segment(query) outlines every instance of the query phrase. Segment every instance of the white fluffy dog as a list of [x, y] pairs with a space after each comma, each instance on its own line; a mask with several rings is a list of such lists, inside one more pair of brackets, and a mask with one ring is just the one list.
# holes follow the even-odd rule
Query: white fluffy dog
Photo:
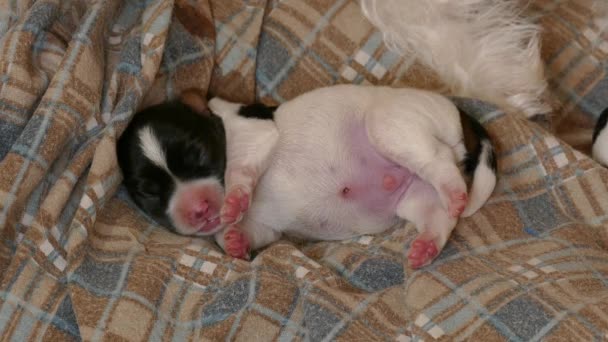
[[389, 48], [399, 53], [415, 55], [418, 61], [436, 72], [447, 88], [446, 94], [477, 98], [524, 114], [527, 118], [550, 111], [540, 98], [546, 88], [539, 46], [539, 27], [528, 18], [521, 15], [521, 1], [503, 0], [361, 0], [361, 7], [366, 17], [383, 33], [385, 42]]

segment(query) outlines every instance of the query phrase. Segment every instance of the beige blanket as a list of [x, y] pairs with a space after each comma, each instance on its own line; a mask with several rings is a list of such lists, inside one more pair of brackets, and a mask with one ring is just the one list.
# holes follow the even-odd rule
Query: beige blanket
[[[498, 148], [500, 180], [490, 202], [474, 216], [461, 220], [445, 250], [431, 266], [415, 272], [407, 268], [405, 253], [415, 234], [414, 226], [397, 227], [377, 236], [364, 236], [345, 241], [298, 244], [286, 240], [273, 244], [248, 262], [227, 258], [212, 241], [176, 236], [142, 216], [119, 186], [121, 177], [116, 165], [115, 142], [136, 109], [174, 97], [189, 89], [214, 93], [232, 100], [278, 103], [316, 87], [338, 83], [364, 83], [438, 88], [438, 79], [410, 58], [396, 55], [383, 46], [381, 37], [362, 16], [356, 1], [283, 0], [279, 1], [176, 0], [120, 1], [0, 0], [0, 285], [0, 335], [3, 340], [213, 340], [305, 340], [386, 341], [451, 340], [600, 340], [608, 338], [608, 172], [538, 124], [514, 118], [477, 101], [465, 100], [467, 106], [489, 130]], [[572, 144], [585, 148], [591, 136], [582, 134], [608, 104], [606, 65], [608, 49], [608, 17], [597, 16], [588, 0], [534, 0], [530, 9], [543, 25], [543, 53], [550, 82], [549, 96], [555, 109], [549, 128]]]

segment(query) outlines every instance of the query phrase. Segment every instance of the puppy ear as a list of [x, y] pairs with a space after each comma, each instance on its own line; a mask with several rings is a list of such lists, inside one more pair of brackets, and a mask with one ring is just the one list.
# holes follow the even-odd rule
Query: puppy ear
[[187, 105], [200, 114], [208, 114], [208, 110], [207, 101], [205, 97], [201, 95], [199, 90], [195, 89], [190, 89], [181, 93], [180, 97], [180, 101]]

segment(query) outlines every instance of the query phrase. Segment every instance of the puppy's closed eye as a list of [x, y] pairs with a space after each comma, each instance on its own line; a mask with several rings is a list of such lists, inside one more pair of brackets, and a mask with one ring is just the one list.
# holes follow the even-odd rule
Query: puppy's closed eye
[[153, 196], [157, 196], [161, 193], [161, 188], [159, 184], [155, 182], [145, 181], [141, 181], [138, 187], [140, 193], [144, 195]]

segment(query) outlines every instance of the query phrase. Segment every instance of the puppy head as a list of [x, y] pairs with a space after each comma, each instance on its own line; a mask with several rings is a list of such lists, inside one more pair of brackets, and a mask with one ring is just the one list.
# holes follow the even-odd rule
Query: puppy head
[[136, 115], [119, 140], [117, 146], [119, 164], [124, 176], [124, 184], [136, 204], [147, 214], [159, 223], [183, 235], [210, 235], [222, 229], [220, 222], [219, 215], [224, 195], [224, 175], [226, 164], [226, 144], [224, 127], [220, 118], [211, 114], [199, 114], [190, 107], [178, 102], [171, 102], [154, 106], [144, 110]]

